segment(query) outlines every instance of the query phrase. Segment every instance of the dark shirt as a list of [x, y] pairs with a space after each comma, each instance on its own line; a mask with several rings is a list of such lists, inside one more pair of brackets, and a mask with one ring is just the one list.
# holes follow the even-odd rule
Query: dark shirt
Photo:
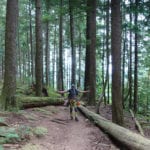
[[77, 96], [79, 91], [77, 89], [73, 88], [72, 88], [68, 90], [69, 94], [68, 95], [68, 99], [76, 99], [76, 95]]

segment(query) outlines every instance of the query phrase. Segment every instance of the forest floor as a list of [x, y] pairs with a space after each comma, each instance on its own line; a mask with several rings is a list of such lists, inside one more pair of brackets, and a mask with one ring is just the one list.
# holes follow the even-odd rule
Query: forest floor
[[[5, 144], [3, 145], [5, 150], [117, 150], [121, 148], [117, 148], [109, 137], [92, 123], [87, 119], [79, 113], [78, 115], [79, 119], [79, 121], [78, 122], [74, 120], [70, 120], [69, 111], [69, 107], [57, 106], [45, 106], [47, 107], [38, 108], [34, 108], [28, 109], [21, 111], [18, 113], [10, 113], [7, 117], [7, 122], [11, 127], [22, 126], [26, 127], [29, 126], [33, 128], [37, 127], [47, 129], [46, 133], [42, 136], [41, 135], [37, 136], [33, 135], [27, 136], [25, 141], [19, 142], [14, 143], [16, 144]], [[100, 111], [101, 115], [107, 118], [107, 119], [111, 119], [111, 110], [109, 106], [107, 107], [101, 106]], [[127, 127], [136, 132], [137, 132], [131, 117], [127, 115], [125, 120]], [[147, 137], [150, 137], [150, 130], [146, 131]], [[26, 131], [21, 131], [24, 132]]]

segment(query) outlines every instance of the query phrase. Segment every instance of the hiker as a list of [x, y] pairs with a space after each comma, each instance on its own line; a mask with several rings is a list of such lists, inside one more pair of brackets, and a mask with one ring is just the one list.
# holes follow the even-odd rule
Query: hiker
[[90, 91], [83, 91], [76, 89], [74, 84], [72, 84], [71, 87], [71, 89], [64, 91], [58, 91], [59, 94], [68, 93], [68, 105], [70, 105], [70, 116], [72, 121], [74, 117], [73, 116], [73, 110], [75, 114], [75, 120], [78, 121], [77, 112], [77, 107], [79, 104], [79, 100], [78, 102], [77, 97], [78, 93], [86, 93]]

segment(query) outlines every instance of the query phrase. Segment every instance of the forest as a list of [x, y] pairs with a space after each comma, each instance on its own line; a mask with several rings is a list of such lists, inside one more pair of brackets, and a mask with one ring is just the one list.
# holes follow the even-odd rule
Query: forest
[[[94, 109], [97, 113], [101, 115], [101, 109], [110, 108], [111, 112], [110, 116], [113, 123], [126, 127], [126, 115], [131, 113], [132, 117], [138, 122], [138, 126], [143, 123], [146, 126], [146, 130], [148, 134], [149, 139], [150, 135], [150, 67], [150, 4], [149, 0], [61, 0], [1, 0], [0, 3], [0, 69], [0, 89], [1, 93], [0, 100], [0, 125], [2, 114], [8, 113], [18, 113], [24, 109], [29, 108], [37, 111], [37, 109], [41, 111], [41, 106], [46, 106], [43, 111], [47, 111], [47, 105], [51, 105], [55, 106], [54, 112], [59, 108], [54, 105], [62, 105], [64, 100], [67, 96], [66, 94], [61, 96], [57, 91], [64, 91], [70, 89], [73, 83], [79, 90], [90, 91], [87, 93], [78, 95], [84, 105]], [[79, 110], [89, 118], [94, 117], [93, 121], [99, 123], [101, 118], [97, 117], [83, 106], [79, 106]], [[145, 141], [148, 145], [145, 149], [150, 145], [150, 141], [143, 140], [141, 136], [141, 141]], [[124, 141], [124, 145], [130, 145], [129, 147], [135, 149], [132, 146]], [[143, 121], [139, 123], [135, 117]], [[58, 121], [51, 119], [56, 123]], [[100, 123], [103, 129], [103, 123]], [[31, 108], [35, 106], [39, 108]], [[0, 138], [0, 144], [2, 143]]]

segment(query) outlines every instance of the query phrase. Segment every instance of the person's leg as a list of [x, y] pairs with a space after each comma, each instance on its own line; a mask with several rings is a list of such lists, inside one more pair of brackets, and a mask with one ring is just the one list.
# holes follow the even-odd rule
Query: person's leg
[[74, 108], [75, 112], [75, 120], [78, 121], [79, 121], [77, 115], [77, 110], [78, 112], [76, 102]]
[[73, 119], [73, 105], [71, 99], [70, 101], [70, 117], [72, 121]]
[[72, 121], [73, 119], [73, 109], [71, 105], [70, 106], [70, 117]]

